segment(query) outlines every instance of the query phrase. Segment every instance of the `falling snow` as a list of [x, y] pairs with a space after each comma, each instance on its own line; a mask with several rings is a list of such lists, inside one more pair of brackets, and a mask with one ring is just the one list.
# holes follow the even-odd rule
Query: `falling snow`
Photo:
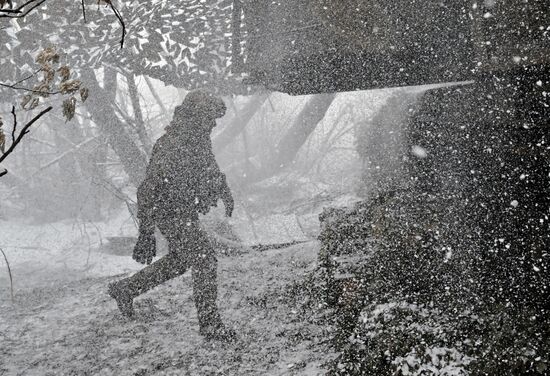
[[550, 374], [550, 255], [550, 179], [548, 122], [550, 118], [549, 1], [476, 1], [184, 0], [73, 2], [65, 0], [0, 0], [0, 351], [0, 375], [134, 375], [525, 376]]

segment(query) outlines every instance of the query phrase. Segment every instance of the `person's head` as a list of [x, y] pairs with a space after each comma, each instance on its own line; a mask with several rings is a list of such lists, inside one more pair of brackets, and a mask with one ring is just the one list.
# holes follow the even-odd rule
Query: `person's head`
[[190, 116], [201, 119], [208, 120], [214, 120], [223, 117], [226, 111], [226, 106], [222, 99], [207, 91], [201, 90], [194, 90], [196, 91], [189, 92], [180, 106], [176, 107], [176, 115], [179, 111], [184, 116]]

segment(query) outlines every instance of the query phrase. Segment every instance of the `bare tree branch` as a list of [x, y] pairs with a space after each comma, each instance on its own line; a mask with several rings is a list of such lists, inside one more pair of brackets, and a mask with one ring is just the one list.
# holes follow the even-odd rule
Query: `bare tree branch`
[[17, 122], [15, 110], [15, 106], [12, 106], [12, 111], [11, 111], [13, 118], [13, 126], [11, 134], [12, 138], [12, 144], [15, 143], [15, 135], [17, 127]]
[[[30, 0], [15, 9], [0, 9], [0, 18], [22, 18], [29, 14], [32, 11], [44, 3], [47, 0]], [[25, 9], [28, 5], [31, 8]]]
[[81, 0], [81, 4], [83, 16], [84, 23], [88, 22], [87, 21], [86, 18], [86, 14], [84, 0]]
[[52, 160], [41, 166], [40, 165], [39, 171], [42, 171], [47, 168], [55, 164], [64, 158], [73, 153], [79, 149], [83, 146], [97, 139], [97, 136], [86, 139], [72, 148], [64, 152], [63, 153]]
[[8, 88], [15, 90], [19, 90], [33, 93], [38, 94], [44, 94], [53, 95], [61, 93], [60, 91], [56, 91], [52, 92], [46, 91], [36, 90], [23, 87], [15, 86], [18, 84], [9, 84], [1, 83], [0, 81], [0, 86]]
[[[11, 86], [15, 86], [35, 76], [40, 72], [43, 71], [43, 68], [40, 68], [28, 76], [18, 81], [13, 84], [11, 84]], [[5, 85], [7, 85], [6, 83]]]
[[119, 21], [121, 25], [122, 29], [122, 35], [120, 43], [122, 49], [123, 47], [126, 33], [126, 29], [125, 24], [121, 15], [117, 8], [114, 6], [111, 0], [102, 0], [107, 4], [108, 4]]
[[[4, 251], [0, 248], [0, 251], [3, 255], [4, 259], [6, 263], [10, 281], [10, 288], [12, 304], [14, 301], [14, 296], [13, 283], [13, 279], [9, 262], [8, 261], [7, 257]], [[2, 176], [1, 173], [0, 176]]]
[[[49, 106], [24, 125], [16, 138], [14, 138], [12, 133], [13, 141], [9, 148], [0, 156], [0, 163], [6, 159], [14, 150], [21, 141], [26, 134], [29, 133], [29, 128], [39, 119], [48, 112], [54, 108], [51, 106]], [[12, 113], [14, 117], [14, 122], [13, 127], [16, 128], [17, 126], [17, 120], [15, 114], [15, 106], [12, 106]], [[7, 170], [4, 169], [4, 171], [0, 172], [0, 177], [6, 174]]]

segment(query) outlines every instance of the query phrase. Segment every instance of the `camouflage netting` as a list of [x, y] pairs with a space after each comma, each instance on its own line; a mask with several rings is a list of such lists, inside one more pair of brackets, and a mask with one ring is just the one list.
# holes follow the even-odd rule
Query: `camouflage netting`
[[378, 132], [391, 134], [389, 149], [401, 151], [401, 157], [379, 164], [382, 154], [360, 149], [368, 144], [368, 131], [358, 141], [360, 152], [365, 158], [365, 179], [377, 179], [366, 184], [367, 199], [350, 209], [328, 209], [321, 216], [322, 226], [320, 259], [327, 285], [326, 302], [335, 308], [338, 318], [335, 345], [341, 352], [331, 371], [335, 375], [543, 375], [548, 373], [550, 342], [548, 259], [550, 230], [548, 226], [549, 202], [548, 194], [549, 176], [547, 133], [549, 110], [541, 91], [548, 90], [550, 82], [545, 70], [534, 69], [514, 76], [481, 79], [475, 84], [430, 90], [420, 96], [401, 92], [387, 103], [395, 109], [395, 102], [401, 101], [406, 107], [404, 123]]

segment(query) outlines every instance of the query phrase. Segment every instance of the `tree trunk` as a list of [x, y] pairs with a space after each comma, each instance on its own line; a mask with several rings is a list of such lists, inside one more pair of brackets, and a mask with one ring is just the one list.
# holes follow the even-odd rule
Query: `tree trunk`
[[152, 152], [152, 144], [150, 139], [147, 133], [139, 99], [139, 94], [138, 90], [133, 73], [129, 73], [126, 77], [127, 79], [129, 94], [133, 110], [136, 131], [141, 142], [143, 147], [148, 155]]
[[274, 153], [264, 157], [261, 168], [249, 174], [247, 179], [248, 183], [252, 183], [260, 181], [275, 175], [279, 173], [293, 162], [300, 149], [314, 130], [318, 124], [324, 117], [335, 97], [335, 93], [314, 95], [306, 104], [289, 129], [276, 146]]
[[225, 128], [213, 141], [213, 147], [216, 153], [220, 152], [232, 142], [245, 128], [249, 122], [262, 106], [269, 96], [268, 94], [259, 94], [251, 99], [249, 103], [246, 104], [242, 110], [236, 111], [236, 115], [233, 121], [228, 125]]
[[[123, 123], [118, 119], [112, 106], [114, 98], [108, 95], [109, 92], [107, 82], [103, 90], [99, 85], [97, 79], [93, 70], [84, 70], [82, 73], [83, 80], [90, 91], [90, 95], [86, 103], [88, 109], [95, 123], [102, 129], [106, 136], [108, 142], [119, 158], [133, 185], [138, 186], [143, 179], [147, 163], [147, 159], [145, 154], [138, 146], [126, 130]], [[116, 82], [116, 77], [111, 83]]]

